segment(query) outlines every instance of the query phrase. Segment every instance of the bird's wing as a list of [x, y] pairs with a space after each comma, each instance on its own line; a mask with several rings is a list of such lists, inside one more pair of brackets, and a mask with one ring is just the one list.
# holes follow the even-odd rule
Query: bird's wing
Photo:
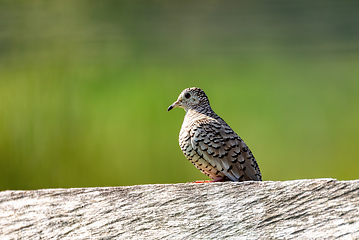
[[255, 159], [245, 143], [243, 141], [230, 127], [217, 121], [199, 120], [191, 129], [191, 143], [194, 150], [216, 169], [224, 174], [229, 179], [233, 181], [239, 181], [252, 180], [261, 181], [261, 177], [259, 169]]

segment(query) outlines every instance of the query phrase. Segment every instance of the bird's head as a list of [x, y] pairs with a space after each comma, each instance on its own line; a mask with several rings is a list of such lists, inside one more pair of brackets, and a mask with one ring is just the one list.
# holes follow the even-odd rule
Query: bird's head
[[190, 88], [188, 88], [183, 90], [180, 94], [177, 100], [173, 104], [168, 107], [167, 111], [169, 111], [176, 107], [180, 107], [184, 109], [186, 111], [190, 109], [198, 110], [209, 109], [210, 109], [210, 106], [209, 101], [205, 93], [202, 89], [194, 87]]

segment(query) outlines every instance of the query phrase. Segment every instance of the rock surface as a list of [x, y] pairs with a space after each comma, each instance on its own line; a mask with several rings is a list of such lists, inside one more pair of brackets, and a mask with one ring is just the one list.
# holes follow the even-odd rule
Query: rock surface
[[359, 180], [349, 181], [339, 181], [332, 179], [316, 179], [279, 182], [230, 182], [199, 184], [166, 184], [97, 188], [49, 189], [30, 191], [0, 191], [0, 239], [102, 239], [116, 238], [125, 239], [244, 239], [310, 239], [314, 238], [337, 239], [352, 239], [359, 238]]

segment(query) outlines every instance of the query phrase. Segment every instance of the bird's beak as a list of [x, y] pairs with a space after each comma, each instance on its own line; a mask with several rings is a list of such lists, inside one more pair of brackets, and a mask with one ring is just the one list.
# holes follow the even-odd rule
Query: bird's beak
[[177, 99], [177, 101], [173, 103], [173, 104], [168, 107], [167, 111], [169, 111], [178, 106], [179, 106], [179, 102]]

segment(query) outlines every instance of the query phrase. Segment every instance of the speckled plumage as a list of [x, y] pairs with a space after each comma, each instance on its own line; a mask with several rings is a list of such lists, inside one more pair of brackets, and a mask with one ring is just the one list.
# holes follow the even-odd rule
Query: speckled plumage
[[228, 126], [226, 122], [215, 113], [211, 108], [207, 97], [203, 90], [194, 87], [183, 90], [179, 96], [176, 102], [169, 106], [168, 111], [176, 107], [181, 107], [185, 109], [186, 113], [179, 135], [179, 144], [182, 151], [188, 160], [196, 166], [200, 170], [215, 181], [249, 181], [247, 180], [261, 181], [261, 174], [257, 163], [252, 153], [242, 139]]

